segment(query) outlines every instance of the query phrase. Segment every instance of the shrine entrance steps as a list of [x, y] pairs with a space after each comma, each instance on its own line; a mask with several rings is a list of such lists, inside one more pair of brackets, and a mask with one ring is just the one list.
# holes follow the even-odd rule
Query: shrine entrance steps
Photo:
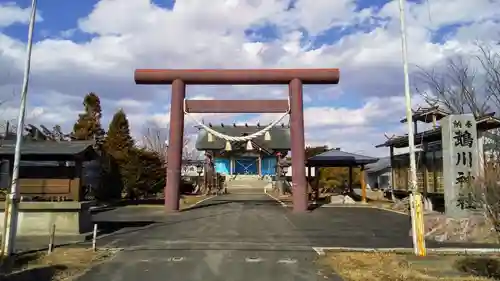
[[227, 189], [228, 193], [252, 194], [259, 193], [263, 193], [266, 186], [271, 183], [267, 180], [262, 178], [257, 175], [235, 175], [227, 177]]

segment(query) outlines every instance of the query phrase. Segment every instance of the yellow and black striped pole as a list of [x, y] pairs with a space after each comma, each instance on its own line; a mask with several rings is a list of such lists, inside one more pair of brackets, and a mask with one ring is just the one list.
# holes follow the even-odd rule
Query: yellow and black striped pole
[[412, 233], [413, 237], [415, 254], [418, 256], [426, 256], [425, 234], [423, 202], [421, 194], [417, 193], [410, 195], [410, 204], [414, 205], [411, 207], [412, 215], [411, 213], [412, 222]]

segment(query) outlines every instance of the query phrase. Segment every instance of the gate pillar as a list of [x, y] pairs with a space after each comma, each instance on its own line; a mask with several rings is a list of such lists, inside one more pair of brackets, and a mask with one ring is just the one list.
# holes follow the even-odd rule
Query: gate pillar
[[169, 140], [167, 151], [167, 163], [166, 184], [164, 192], [165, 198], [165, 208], [167, 212], [175, 212], [179, 210], [179, 189], [181, 182], [181, 171], [183, 146], [184, 126], [184, 102], [186, 86], [183, 80], [177, 79], [176, 78], [172, 83], [172, 94], [171, 98]]
[[290, 119], [291, 141], [292, 165], [292, 185], [293, 207], [293, 212], [305, 212], [308, 208], [308, 203], [307, 184], [305, 170], [305, 146], [304, 125], [303, 102], [303, 87], [301, 79], [294, 78], [289, 84], [290, 106]]

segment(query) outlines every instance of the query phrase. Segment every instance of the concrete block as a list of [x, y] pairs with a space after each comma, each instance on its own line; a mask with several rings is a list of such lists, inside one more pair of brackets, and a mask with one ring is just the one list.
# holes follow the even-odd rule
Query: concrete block
[[[52, 225], [56, 224], [56, 235], [77, 235], [92, 231], [92, 219], [90, 209], [94, 202], [20, 202], [19, 207], [19, 215], [18, 220], [17, 235], [22, 236], [35, 236], [40, 235], [47, 236]], [[5, 202], [0, 202], [0, 216], [4, 216]], [[3, 229], [4, 220], [2, 218], [0, 225]]]

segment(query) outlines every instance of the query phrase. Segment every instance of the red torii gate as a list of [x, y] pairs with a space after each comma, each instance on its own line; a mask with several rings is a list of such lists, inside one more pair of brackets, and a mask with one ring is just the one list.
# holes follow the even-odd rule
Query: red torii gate
[[[282, 112], [290, 111], [291, 146], [292, 158], [292, 171], [293, 210], [297, 212], [305, 212], [308, 208], [307, 185], [305, 170], [305, 148], [303, 102], [303, 84], [337, 84], [339, 80], [339, 69], [224, 69], [136, 69], [135, 74], [135, 84], [158, 85], [172, 85], [169, 140], [169, 144], [167, 156], [167, 174], [165, 190], [165, 209], [170, 212], [179, 210], [179, 189], [181, 177], [181, 162], [183, 146], [184, 122], [184, 111], [191, 113], [249, 113]], [[186, 84], [197, 85], [264, 85], [289, 84], [289, 100], [185, 100]]]

